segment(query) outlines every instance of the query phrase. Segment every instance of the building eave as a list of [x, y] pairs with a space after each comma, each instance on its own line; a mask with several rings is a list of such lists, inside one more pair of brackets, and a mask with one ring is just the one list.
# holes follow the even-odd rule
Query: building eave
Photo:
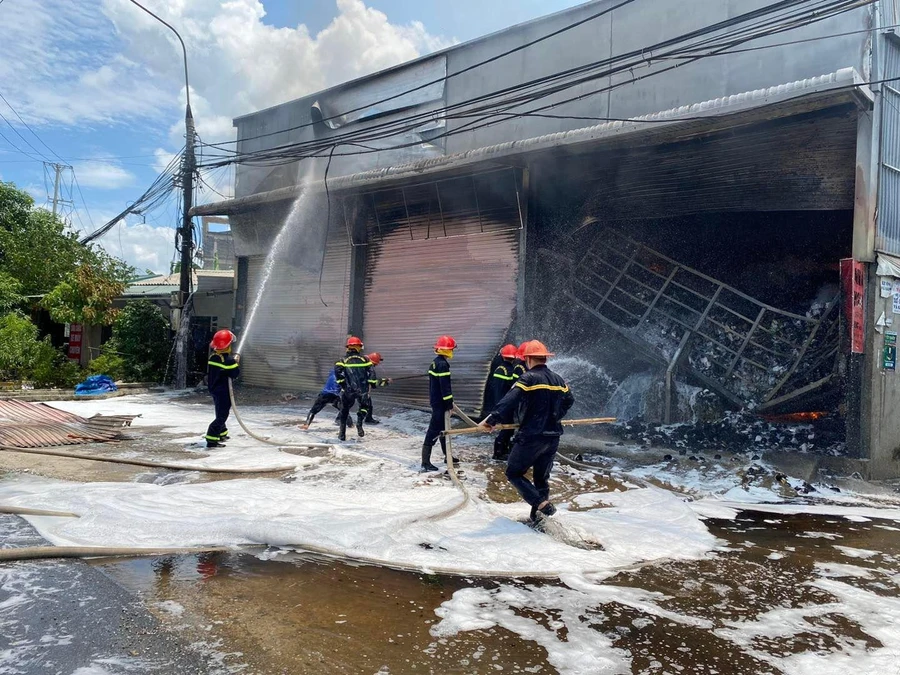
[[[652, 130], [657, 132], [681, 125], [703, 123], [730, 116], [794, 101], [801, 98], [827, 97], [844, 92], [849, 100], [856, 99], [862, 105], [870, 105], [874, 96], [856, 69], [848, 67], [823, 75], [683, 106], [641, 116], [625, 121], [610, 121], [591, 126], [483, 147], [455, 154], [333, 178], [327, 182], [330, 191], [372, 188], [386, 183], [417, 178], [430, 174], [454, 170], [477, 164], [489, 163], [564, 147], [588, 146], [644, 134]], [[302, 192], [310, 190], [325, 191], [324, 181], [316, 181], [197, 206], [190, 211], [192, 216], [232, 214], [250, 210], [262, 204], [294, 199]]]

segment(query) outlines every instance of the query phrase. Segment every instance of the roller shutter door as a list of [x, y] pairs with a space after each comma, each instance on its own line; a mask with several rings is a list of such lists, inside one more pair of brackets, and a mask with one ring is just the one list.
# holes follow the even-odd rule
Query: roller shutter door
[[[456, 403], [469, 411], [479, 408], [490, 363], [505, 338], [516, 307], [521, 211], [519, 207], [519, 176], [510, 169], [499, 172], [430, 183], [400, 191], [386, 191], [365, 196], [369, 204], [364, 333], [366, 348], [381, 353], [386, 360], [379, 370], [382, 376], [402, 377], [426, 372], [433, 356], [433, 344], [438, 335], [453, 334], [460, 346], [451, 364]], [[378, 392], [379, 397], [419, 405], [428, 405], [427, 378], [402, 381]]]

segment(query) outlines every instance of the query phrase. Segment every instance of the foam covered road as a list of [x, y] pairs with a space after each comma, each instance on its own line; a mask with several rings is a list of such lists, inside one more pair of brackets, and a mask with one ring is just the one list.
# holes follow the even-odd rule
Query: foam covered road
[[[137, 598], [99, 570], [81, 561], [66, 560], [62, 561], [31, 561], [0, 564], [0, 674], [115, 675], [138, 672], [201, 674], [215, 671], [205, 657], [182, 644], [177, 637], [165, 631]], [[0, 515], [0, 548], [48, 545], [31, 526], [17, 516]]]

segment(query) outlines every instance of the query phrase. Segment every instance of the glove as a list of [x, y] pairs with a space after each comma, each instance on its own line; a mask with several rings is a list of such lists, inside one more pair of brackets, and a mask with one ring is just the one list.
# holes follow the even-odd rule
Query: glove
[[380, 387], [384, 387], [390, 384], [391, 380], [387, 378], [383, 378], [379, 380], [378, 385]]

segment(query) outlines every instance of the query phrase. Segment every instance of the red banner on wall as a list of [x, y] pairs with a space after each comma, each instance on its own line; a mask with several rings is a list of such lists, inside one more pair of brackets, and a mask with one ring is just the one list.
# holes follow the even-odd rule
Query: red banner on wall
[[865, 328], [864, 318], [865, 296], [865, 273], [864, 264], [853, 259], [841, 259], [841, 274], [844, 310], [849, 332], [850, 352], [855, 353], [864, 353]]
[[69, 332], [68, 355], [69, 360], [80, 361], [82, 346], [83, 326], [80, 324], [70, 324]]

